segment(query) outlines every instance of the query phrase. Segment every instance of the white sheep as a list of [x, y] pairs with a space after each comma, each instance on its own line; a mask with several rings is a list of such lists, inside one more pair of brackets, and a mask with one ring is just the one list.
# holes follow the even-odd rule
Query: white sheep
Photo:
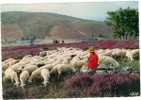
[[[32, 64], [30, 60], [28, 61], [26, 60], [22, 61], [24, 60], [20, 61], [17, 63], [11, 66], [10, 66], [14, 71], [19, 72], [23, 70], [24, 68], [24, 70], [28, 70], [30, 72], [34, 71], [32, 70], [39, 68], [37, 66]], [[24, 57], [24, 59], [25, 59], [25, 58]], [[25, 61], [25, 62], [24, 63], [24, 61]], [[29, 61], [30, 61], [30, 62], [29, 63]]]
[[4, 71], [10, 66], [17, 63], [19, 61], [13, 58], [10, 58], [2, 62], [2, 68]]
[[134, 56], [137, 55], [139, 56], [139, 49], [134, 49], [136, 50], [127, 50], [126, 55], [129, 60], [132, 61], [134, 60]]
[[80, 58], [82, 57], [76, 56], [69, 62], [77, 69], [77, 70], [81, 68], [81, 67], [87, 63], [87, 58], [85, 59]]
[[100, 55], [110, 56], [112, 54], [112, 50], [110, 49], [105, 49], [103, 53]]
[[14, 60], [18, 61], [15, 59], [13, 58], [10, 58], [3, 61], [3, 62], [7, 63], [12, 61], [16, 61]]
[[97, 54], [103, 54], [104, 52], [104, 50], [103, 49], [99, 49], [95, 51]]
[[57, 58], [57, 60], [53, 62], [54, 66], [51, 71], [52, 72], [57, 71], [59, 75], [60, 75], [62, 71], [67, 70], [77, 71], [76, 70], [75, 68], [78, 67], [78, 69], [82, 67], [81, 66], [85, 63], [86, 63], [86, 59], [84, 62], [84, 57], [82, 56], [84, 56], [83, 52], [80, 51], [79, 53], [74, 53], [76, 54], [71, 53], [67, 52], [69, 53], [64, 52], [66, 53], [62, 55], [57, 55], [58, 60]]
[[57, 72], [59, 75], [57, 76], [60, 76], [61, 73], [66, 70], [72, 70], [74, 73], [76, 71], [73, 65], [71, 64], [58, 64], [52, 68], [51, 73], [57, 71]]
[[25, 70], [21, 72], [20, 75], [20, 84], [21, 82], [20, 86], [23, 87], [25, 86], [25, 82], [28, 80], [29, 76], [29, 72]]
[[2, 62], [2, 68], [4, 72], [9, 66], [9, 63]]
[[109, 56], [98, 55], [99, 57], [99, 64], [109, 65], [109, 67], [114, 66], [114, 67], [118, 67], [119, 65], [119, 63], [113, 58]]
[[31, 64], [39, 65], [40, 64], [44, 64], [43, 59], [44, 61], [44, 58], [39, 56], [33, 56], [30, 61]]
[[23, 57], [19, 62], [21, 64], [25, 64], [30, 63], [31, 59], [32, 61], [32, 56], [31, 55], [27, 55]]
[[[80, 49], [76, 48], [71, 48], [73, 47], [68, 48], [62, 47], [64, 48], [57, 48], [57, 50], [53, 50], [43, 51], [46, 52], [46, 55], [42, 57], [40, 56], [33, 56], [29, 55], [25, 56], [18, 62], [14, 63], [14, 60], [7, 64], [8, 60], [3, 62], [3, 66], [5, 64], [6, 68], [5, 66], [6, 71], [5, 71], [4, 75], [10, 79], [12, 81], [14, 80], [16, 85], [19, 84], [18, 79], [17, 73], [21, 71], [19, 78], [20, 78], [20, 86], [23, 87], [25, 86], [25, 83], [28, 79], [28, 81], [32, 81], [34, 79], [39, 78], [44, 80], [43, 83], [45, 87], [49, 81], [50, 73], [57, 71], [58, 75], [59, 76], [62, 72], [70, 70], [74, 72], [79, 71], [86, 72], [90, 71], [87, 68], [87, 60], [89, 55], [88, 51], [84, 51]], [[139, 53], [139, 49], [131, 50], [124, 49], [120, 49], [116, 48], [117, 49], [100, 49], [96, 50], [97, 55], [98, 54], [99, 59], [99, 63], [100, 65], [98, 67], [104, 66], [109, 67], [119, 67], [119, 63], [112, 57], [116, 56], [125, 56], [125, 54], [128, 58], [129, 59], [133, 61], [134, 60], [134, 56], [138, 54]], [[38, 68], [39, 63], [45, 66], [41, 66]], [[10, 72], [9, 73], [9, 74], [6, 73]]]
[[18, 62], [19, 63], [17, 63], [9, 67], [12, 68], [14, 71], [19, 73], [24, 67], [25, 64], [22, 64]]
[[40, 78], [40, 73], [42, 68], [41, 67], [37, 69], [32, 72], [31, 75], [28, 80], [30, 82], [32, 82], [33, 79]]
[[31, 73], [35, 70], [39, 68], [35, 65], [29, 63], [29, 64], [24, 65], [24, 69], [23, 67], [22, 71], [29, 71], [27, 72]]
[[[41, 67], [32, 72], [32, 73], [28, 80], [30, 82], [32, 82], [33, 79], [39, 79], [43, 78], [44, 80], [43, 84], [44, 84], [45, 87], [47, 82], [48, 84], [48, 80], [50, 76], [49, 73], [49, 69], [48, 71], [47, 66], [43, 66], [45, 67]], [[44, 69], [44, 70], [43, 71], [43, 69]], [[46, 71], [48, 72], [45, 72]]]
[[112, 52], [110, 56], [115, 57], [125, 57], [126, 53], [126, 51], [127, 50], [123, 49], [115, 48], [117, 49], [112, 49]]
[[19, 86], [19, 81], [17, 73], [11, 68], [10, 67], [7, 69], [6, 70], [4, 73], [4, 80], [8, 80], [7, 79], [12, 81], [13, 83], [15, 80], [15, 85], [18, 86]]
[[48, 69], [43, 68], [41, 71], [41, 75], [44, 81], [43, 80], [43, 84], [46, 88], [46, 86], [48, 82], [50, 77], [50, 73]]

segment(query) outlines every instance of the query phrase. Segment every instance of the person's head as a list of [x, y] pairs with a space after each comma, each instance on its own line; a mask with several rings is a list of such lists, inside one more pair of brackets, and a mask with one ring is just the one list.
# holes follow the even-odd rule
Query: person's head
[[90, 53], [94, 53], [95, 51], [94, 47], [90, 47], [89, 50]]

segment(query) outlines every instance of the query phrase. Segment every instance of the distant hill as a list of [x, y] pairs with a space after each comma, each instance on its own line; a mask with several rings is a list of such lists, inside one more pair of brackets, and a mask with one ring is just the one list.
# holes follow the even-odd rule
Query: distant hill
[[56, 14], [54, 13], [36, 12], [2, 12], [1, 16], [1, 20], [2, 24], [1, 23], [2, 29], [1, 28], [2, 34], [2, 41], [3, 43], [8, 42], [14, 42], [18, 40], [27, 39], [31, 36], [34, 35], [38, 38], [37, 39], [43, 40], [46, 39], [60, 39], [81, 40], [89, 40], [92, 36], [92, 34], [96, 37], [111, 38], [111, 34], [112, 32], [111, 28], [104, 23], [105, 22], [101, 22], [90, 20], [86, 20], [73, 17], [69, 16]]

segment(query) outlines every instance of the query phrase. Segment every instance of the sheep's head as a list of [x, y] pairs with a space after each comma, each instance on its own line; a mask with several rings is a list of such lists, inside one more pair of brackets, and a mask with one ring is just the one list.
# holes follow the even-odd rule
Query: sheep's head
[[19, 73], [23, 70], [25, 66], [21, 65], [18, 67], [16, 68], [18, 69], [15, 69], [17, 73]]

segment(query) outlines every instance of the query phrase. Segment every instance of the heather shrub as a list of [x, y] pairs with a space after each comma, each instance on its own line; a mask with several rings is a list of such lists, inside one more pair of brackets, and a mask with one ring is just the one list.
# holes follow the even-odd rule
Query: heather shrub
[[90, 87], [93, 82], [93, 81], [89, 76], [87, 73], [81, 73], [74, 75], [71, 77], [67, 77], [67, 79], [65, 79], [64, 85], [64, 89], [66, 92], [65, 91], [66, 96], [73, 97], [78, 97], [76, 96], [80, 97], [79, 96], [83, 97], [85, 94], [84, 95], [85, 91], [85, 88]]
[[130, 93], [137, 93], [139, 96], [140, 88], [140, 81], [139, 74], [132, 74], [134, 73], [128, 74], [119, 73], [107, 74], [94, 74], [93, 76], [89, 76], [89, 75], [85, 73], [80, 73], [82, 74], [78, 74], [71, 76], [73, 77], [68, 77], [65, 81], [64, 86], [65, 92], [67, 97], [85, 97], [96, 96], [100, 97], [107, 96], [130, 96]]
[[130, 92], [139, 92], [139, 75], [131, 74], [126, 74], [118, 73], [116, 74], [108, 74], [101, 77], [97, 77], [100, 75], [93, 75], [93, 81], [94, 81], [92, 85], [89, 89], [87, 89], [88, 94], [91, 96], [129, 96]]

